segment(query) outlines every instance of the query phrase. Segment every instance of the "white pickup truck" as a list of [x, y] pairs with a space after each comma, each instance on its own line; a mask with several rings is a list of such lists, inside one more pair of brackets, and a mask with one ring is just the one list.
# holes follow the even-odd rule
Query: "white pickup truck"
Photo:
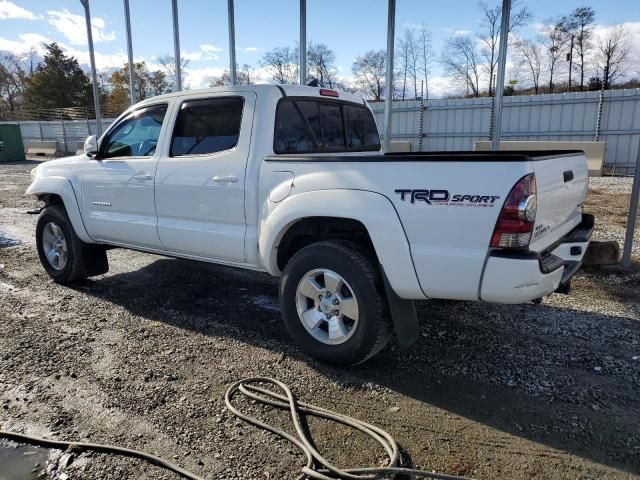
[[86, 154], [44, 163], [34, 169], [28, 193], [43, 201], [36, 234], [38, 252], [45, 270], [56, 282], [69, 283], [108, 271], [106, 250], [113, 246], [267, 272], [280, 278], [281, 311], [288, 332], [308, 354], [329, 363], [352, 364], [364, 361], [382, 349], [393, 334], [402, 346], [416, 339], [418, 328], [413, 301], [432, 298], [517, 303], [536, 300], [555, 291], [567, 291], [569, 280], [579, 268], [593, 229], [593, 217], [582, 213], [588, 182], [586, 156], [578, 151], [516, 152], [443, 152], [383, 154], [373, 116], [365, 101], [356, 95], [312, 87], [263, 85], [214, 88], [163, 95], [140, 102], [121, 115], [99, 139], [90, 136], [85, 143]]

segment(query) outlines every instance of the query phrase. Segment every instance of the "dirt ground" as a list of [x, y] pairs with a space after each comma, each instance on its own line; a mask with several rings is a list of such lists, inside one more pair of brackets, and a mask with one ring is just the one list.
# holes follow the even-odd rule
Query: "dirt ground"
[[[418, 305], [421, 324], [420, 341], [405, 349], [390, 346], [368, 363], [354, 368], [332, 368], [305, 357], [289, 339], [281, 323], [277, 301], [277, 281], [265, 275], [118, 249], [109, 252], [110, 273], [68, 288], [52, 283], [39, 264], [33, 238], [36, 217], [22, 214], [36, 203], [23, 195], [35, 162], [0, 164], [0, 229], [23, 242], [0, 250], [0, 428], [55, 438], [117, 444], [161, 455], [206, 478], [292, 479], [305, 461], [296, 448], [239, 421], [225, 412], [223, 396], [228, 385], [241, 378], [256, 375], [272, 376], [290, 385], [299, 399], [354, 416], [388, 430], [400, 442], [407, 465], [482, 479], [640, 479], [640, 272], [636, 240], [634, 269], [627, 271], [617, 268], [584, 270], [575, 278], [571, 295], [551, 295], [540, 305], [505, 306], [467, 302], [426, 301]], [[53, 454], [48, 467], [73, 479], [178, 478], [172, 474], [137, 460], [83, 453], [65, 468]], [[312, 418], [308, 422], [319, 449], [340, 466], [368, 466], [384, 460], [383, 453], [361, 434]], [[618, 179], [596, 179], [586, 209], [596, 215], [599, 238], [621, 239], [629, 199], [630, 181]], [[246, 403], [246, 407], [291, 430], [284, 415]]]

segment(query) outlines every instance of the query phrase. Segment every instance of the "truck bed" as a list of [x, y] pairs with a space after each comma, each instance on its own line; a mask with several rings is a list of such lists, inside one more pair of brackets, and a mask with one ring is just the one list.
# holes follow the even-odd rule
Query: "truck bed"
[[584, 155], [584, 151], [576, 150], [523, 150], [519, 151], [499, 151], [495, 152], [465, 151], [442, 151], [377, 153], [364, 155], [360, 154], [345, 153], [335, 154], [286, 154], [274, 155], [266, 157], [265, 161], [274, 161], [293, 160], [297, 161], [350, 162], [463, 162], [514, 162], [547, 160], [556, 157], [563, 157]]

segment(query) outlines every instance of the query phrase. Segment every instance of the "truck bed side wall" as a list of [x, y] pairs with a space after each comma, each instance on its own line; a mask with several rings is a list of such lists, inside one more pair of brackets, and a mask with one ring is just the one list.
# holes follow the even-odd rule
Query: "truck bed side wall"
[[[512, 186], [524, 175], [532, 171], [531, 162], [415, 162], [411, 160], [394, 162], [364, 162], [357, 159], [323, 163], [318, 154], [318, 161], [267, 160], [262, 163], [261, 179], [268, 179], [272, 172], [290, 170], [295, 177], [290, 195], [282, 204], [292, 202], [298, 197], [296, 213], [290, 213], [285, 222], [278, 220], [278, 225], [285, 225], [301, 212], [307, 215], [317, 211], [320, 216], [331, 216], [331, 212], [340, 212], [340, 216], [359, 220], [368, 227], [373, 226], [380, 231], [369, 232], [377, 248], [375, 238], [383, 238], [390, 244], [393, 238], [406, 236], [410, 250], [403, 263], [397, 263], [399, 249], [390, 258], [377, 251], [393, 288], [401, 298], [418, 298], [426, 297], [468, 300], [477, 300], [482, 273], [489, 246], [490, 238], [502, 205]], [[274, 220], [268, 218], [279, 210], [278, 204], [268, 208], [268, 191], [261, 191], [262, 209], [260, 252], [273, 266], [272, 251], [277, 245], [279, 232]], [[414, 268], [406, 265], [410, 259], [414, 264], [421, 292], [401, 287], [398, 278], [414, 276]], [[429, 199], [433, 189], [436, 198], [448, 198], [447, 203]], [[455, 195], [471, 197], [463, 202], [453, 202]], [[327, 192], [305, 196], [307, 192], [323, 190]], [[400, 229], [392, 226], [398, 217], [401, 224]], [[489, 201], [474, 201], [478, 197], [489, 197]], [[266, 241], [261, 240], [263, 235], [274, 239]], [[395, 190], [405, 190], [404, 196]], [[369, 192], [364, 196], [358, 190]], [[490, 197], [497, 197], [492, 203]]]

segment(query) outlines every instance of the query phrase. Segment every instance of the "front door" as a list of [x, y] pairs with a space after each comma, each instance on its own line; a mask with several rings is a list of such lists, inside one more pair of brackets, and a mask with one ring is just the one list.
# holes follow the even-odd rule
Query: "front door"
[[158, 217], [158, 233], [164, 247], [172, 252], [238, 263], [245, 262], [245, 251], [244, 240], [246, 228], [244, 203], [245, 171], [250, 148], [255, 96], [252, 92], [242, 93], [222, 93], [185, 97], [180, 105], [176, 105], [175, 124], [169, 148], [159, 161], [156, 178], [156, 209]]
[[154, 182], [159, 153], [155, 147], [163, 136], [168, 105], [164, 103], [138, 109], [119, 121], [108, 133], [101, 143], [99, 152], [81, 176], [83, 220], [89, 234], [94, 240], [150, 248], [161, 248], [156, 226], [157, 221], [154, 198]]

